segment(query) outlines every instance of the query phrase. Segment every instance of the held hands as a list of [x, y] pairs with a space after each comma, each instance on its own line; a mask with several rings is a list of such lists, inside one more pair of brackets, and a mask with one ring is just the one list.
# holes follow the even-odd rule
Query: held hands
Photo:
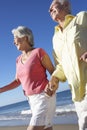
[[59, 81], [56, 77], [52, 76], [54, 77], [51, 77], [51, 79], [47, 85], [45, 89], [45, 94], [48, 96], [52, 96], [56, 91], [58, 87], [58, 83]]

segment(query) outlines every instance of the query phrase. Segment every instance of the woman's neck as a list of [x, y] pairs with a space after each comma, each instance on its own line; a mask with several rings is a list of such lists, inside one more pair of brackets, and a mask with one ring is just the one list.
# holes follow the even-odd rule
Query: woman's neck
[[27, 50], [22, 51], [22, 54], [25, 55], [28, 53], [29, 53], [35, 48], [31, 47], [29, 48], [25, 49]]

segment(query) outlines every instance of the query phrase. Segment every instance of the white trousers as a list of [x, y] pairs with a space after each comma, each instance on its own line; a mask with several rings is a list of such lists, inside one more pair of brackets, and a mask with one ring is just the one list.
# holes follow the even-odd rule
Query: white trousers
[[37, 94], [31, 95], [33, 96], [28, 96], [28, 100], [31, 108], [32, 114], [32, 118], [31, 116], [30, 124], [28, 125], [35, 126], [45, 126], [45, 128], [51, 127], [53, 125], [52, 121], [53, 123], [53, 118], [55, 113], [56, 105], [56, 95], [54, 95], [51, 97], [47, 97], [44, 92], [43, 93]]
[[75, 106], [78, 117], [79, 130], [87, 130], [87, 94], [83, 100], [79, 102], [75, 102]]

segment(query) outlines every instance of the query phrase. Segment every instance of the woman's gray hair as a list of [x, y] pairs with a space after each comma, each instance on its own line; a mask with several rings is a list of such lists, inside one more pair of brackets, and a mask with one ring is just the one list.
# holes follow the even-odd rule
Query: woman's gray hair
[[70, 0], [53, 0], [51, 6], [56, 2], [58, 2], [62, 5], [65, 3], [69, 3], [67, 5], [68, 13], [72, 14], [71, 13], [71, 7]]
[[34, 46], [34, 39], [33, 35], [32, 30], [24, 26], [18, 26], [18, 27], [12, 30], [12, 35], [13, 33], [14, 37], [18, 37], [21, 38], [25, 36], [29, 37], [28, 38], [28, 39], [30, 46]]

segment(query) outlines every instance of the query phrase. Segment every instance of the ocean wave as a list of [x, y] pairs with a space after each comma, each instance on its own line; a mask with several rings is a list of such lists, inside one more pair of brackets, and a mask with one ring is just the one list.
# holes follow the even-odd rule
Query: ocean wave
[[[28, 125], [31, 117], [31, 110], [22, 110], [22, 111], [14, 113], [9, 113], [4, 115], [0, 115], [0, 126], [7, 126], [22, 125]], [[66, 124], [71, 123], [69, 124], [73, 123], [73, 124], [77, 123], [77, 117], [75, 112], [75, 108], [74, 104], [68, 104], [70, 105], [58, 106], [57, 105], [56, 109], [53, 122], [54, 124], [58, 124], [62, 123], [62, 124], [64, 123]]]
[[[20, 119], [23, 120], [30, 118], [32, 114], [30, 109], [28, 110], [23, 110], [19, 112], [15, 112], [11, 113], [13, 112], [10, 113], [0, 114], [0, 120], [15, 120], [13, 119], [18, 120]], [[75, 108], [74, 104], [70, 104], [68, 105], [58, 106], [56, 107], [55, 116], [63, 115], [71, 113], [75, 113]]]
[[[56, 111], [54, 112], [58, 115], [67, 113], [66, 114], [68, 113], [75, 112], [75, 108], [74, 104], [67, 104], [69, 105], [58, 106], [56, 107]], [[25, 115], [26, 114], [31, 115], [31, 110], [24, 110], [20, 112], [22, 113], [20, 114]]]

